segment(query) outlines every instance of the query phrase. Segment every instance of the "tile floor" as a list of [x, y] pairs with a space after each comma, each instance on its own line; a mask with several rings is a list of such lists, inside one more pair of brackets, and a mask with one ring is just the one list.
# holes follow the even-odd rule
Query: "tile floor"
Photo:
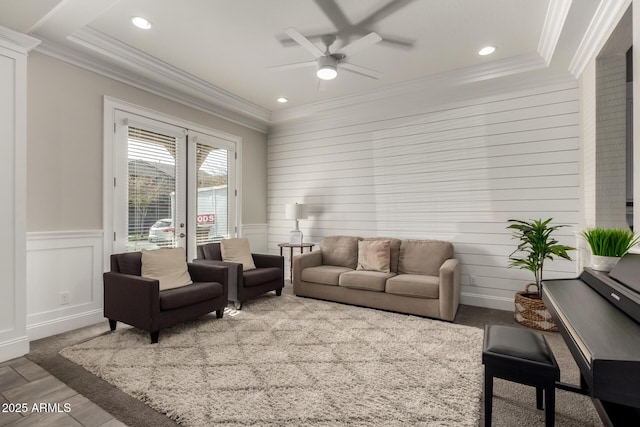
[[121, 427], [126, 425], [114, 418], [108, 413], [63, 383], [36, 364], [25, 357], [21, 357], [0, 364], [0, 426], [22, 427], [27, 426], [68, 427], [76, 426], [93, 427]]

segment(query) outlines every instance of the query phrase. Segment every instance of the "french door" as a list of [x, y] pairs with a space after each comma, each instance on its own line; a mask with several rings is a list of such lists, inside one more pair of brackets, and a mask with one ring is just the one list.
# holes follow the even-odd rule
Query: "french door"
[[113, 253], [170, 247], [186, 247], [189, 260], [196, 256], [196, 245], [235, 236], [236, 227], [235, 144], [222, 138], [127, 112], [116, 110], [114, 129], [115, 136], [114, 153], [114, 232]]
[[195, 224], [195, 232], [194, 237], [195, 245], [211, 242], [218, 242], [224, 238], [234, 237], [236, 232], [236, 194], [235, 144], [225, 139], [193, 131], [188, 131], [188, 147], [190, 171], [188, 175], [189, 213], [189, 224]]

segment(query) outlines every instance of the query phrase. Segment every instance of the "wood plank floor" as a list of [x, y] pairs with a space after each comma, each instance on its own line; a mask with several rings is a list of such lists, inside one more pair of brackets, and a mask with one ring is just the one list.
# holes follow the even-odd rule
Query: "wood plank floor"
[[38, 365], [24, 357], [0, 363], [0, 426], [21, 427], [29, 426], [66, 427], [78, 426], [91, 427], [121, 427], [125, 425], [98, 406], [50, 374]]

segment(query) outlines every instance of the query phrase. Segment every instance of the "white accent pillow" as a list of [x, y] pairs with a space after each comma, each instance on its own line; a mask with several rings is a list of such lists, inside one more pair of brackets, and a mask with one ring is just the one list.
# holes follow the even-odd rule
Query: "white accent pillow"
[[228, 262], [240, 263], [243, 264], [243, 271], [251, 270], [256, 268], [251, 254], [249, 242], [247, 238], [234, 238], [230, 239], [222, 239], [220, 244], [222, 257], [223, 261]]
[[142, 256], [141, 273], [142, 277], [160, 280], [160, 291], [164, 290], [176, 288], [188, 285], [193, 283], [188, 271], [185, 248], [180, 247], [175, 248], [165, 248], [153, 250], [142, 249]]

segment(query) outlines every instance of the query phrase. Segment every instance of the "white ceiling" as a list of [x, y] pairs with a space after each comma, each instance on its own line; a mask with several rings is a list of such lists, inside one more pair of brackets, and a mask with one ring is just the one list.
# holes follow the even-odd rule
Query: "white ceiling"
[[[194, 96], [208, 97], [267, 123], [272, 112], [393, 88], [445, 73], [491, 69], [496, 76], [539, 68], [548, 68], [569, 73], [570, 65], [601, 0], [185, 0], [3, 0], [0, 4], [0, 25], [44, 41], [39, 48], [46, 52], [81, 52], [97, 64], [108, 64], [165, 85], [172, 85]], [[308, 37], [335, 33], [338, 38], [331, 51], [372, 31], [378, 32], [383, 41], [353, 56], [349, 62], [383, 72], [378, 80], [343, 71], [320, 92], [314, 67], [270, 71], [269, 66], [313, 60], [310, 53], [284, 36], [282, 30], [292, 26]], [[130, 17], [142, 15], [153, 22], [152, 29], [145, 31], [132, 27]], [[497, 46], [496, 53], [484, 58], [476, 52], [485, 45]], [[291, 101], [283, 106], [275, 102], [280, 95]], [[320, 49], [325, 50], [319, 38], [312, 38]]]

